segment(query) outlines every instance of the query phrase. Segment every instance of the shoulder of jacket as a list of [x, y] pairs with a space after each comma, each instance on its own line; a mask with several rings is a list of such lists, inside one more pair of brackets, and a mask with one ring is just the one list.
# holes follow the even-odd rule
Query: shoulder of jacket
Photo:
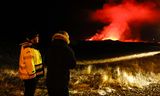
[[24, 42], [20, 44], [22, 47], [28, 47], [32, 45], [32, 43], [28, 42]]

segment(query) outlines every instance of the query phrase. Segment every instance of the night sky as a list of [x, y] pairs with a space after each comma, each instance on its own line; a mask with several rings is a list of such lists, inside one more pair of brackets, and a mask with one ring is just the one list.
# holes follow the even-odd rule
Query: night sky
[[[102, 7], [104, 3], [111, 3], [118, 4], [122, 2], [122, 0], [55, 0], [51, 2], [41, 2], [41, 1], [34, 3], [36, 2], [10, 2], [6, 2], [1, 10], [1, 21], [2, 19], [1, 26], [1, 31], [0, 36], [2, 40], [0, 41], [7, 40], [11, 40], [16, 42], [19, 43], [23, 41], [27, 32], [36, 31], [40, 33], [41, 37], [41, 42], [45, 43], [46, 42], [48, 41], [51, 34], [59, 30], [64, 30], [68, 31], [71, 36], [72, 41], [73, 40], [78, 40], [87, 38], [90, 36], [94, 35], [97, 31], [97, 30], [102, 28], [103, 24], [102, 24], [95, 22], [91, 22], [89, 18], [89, 13], [92, 11]], [[141, 30], [143, 35], [145, 39], [151, 40], [153, 39], [147, 36], [150, 35], [155, 35], [154, 33], [150, 34], [150, 31], [157, 31], [157, 35], [158, 40], [160, 40], [159, 33], [158, 34], [160, 25], [159, 23], [155, 25], [144, 25]], [[139, 2], [144, 2], [147, 0], [136, 0]], [[159, 2], [159, 0], [153, 0], [154, 1]], [[152, 1], [152, 0], [148, 0], [148, 1]]]
[[[84, 33], [84, 30], [88, 31], [88, 28], [95, 25], [90, 22], [88, 22], [88, 12], [90, 9], [94, 9], [102, 6], [102, 3], [104, 3], [104, 0], [90, 0], [86, 1], [76, 0], [55, 0], [52, 2], [8, 2], [3, 3], [4, 6], [1, 10], [1, 31], [0, 36], [2, 40], [10, 40], [15, 41], [19, 43], [24, 40], [25, 36], [28, 32], [36, 31], [39, 32], [43, 40], [41, 41], [45, 42], [51, 34], [59, 30], [64, 30], [68, 31], [71, 36], [71, 39], [83, 39], [86, 35], [88, 33]], [[95, 26], [94, 28], [91, 30], [94, 30]]]

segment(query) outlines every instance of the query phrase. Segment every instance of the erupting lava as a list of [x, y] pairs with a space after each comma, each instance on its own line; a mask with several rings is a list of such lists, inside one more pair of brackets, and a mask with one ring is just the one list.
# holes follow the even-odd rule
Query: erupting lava
[[[134, 42], [141, 41], [140, 36], [140, 32], [132, 32], [130, 28], [130, 26], [136, 26], [136, 30], [140, 28], [140, 26], [143, 23], [153, 23], [159, 20], [160, 14], [159, 10], [156, 9], [156, 4], [149, 2], [144, 3], [140, 3], [140, 4], [133, 0], [122, 0], [124, 1], [120, 4], [110, 5], [112, 4], [104, 4], [103, 8], [95, 11], [91, 16], [94, 21], [97, 21], [106, 24], [101, 31], [90, 38], [86, 40], [105, 40], [109, 39], [114, 40], [119, 40], [125, 42], [129, 41]], [[109, 25], [106, 25], [108, 24], [109, 22]], [[138, 26], [139, 28], [137, 28]]]

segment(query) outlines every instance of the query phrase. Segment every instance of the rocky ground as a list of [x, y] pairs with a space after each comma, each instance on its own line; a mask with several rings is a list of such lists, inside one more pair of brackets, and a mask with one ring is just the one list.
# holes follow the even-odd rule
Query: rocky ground
[[[110, 82], [103, 84], [102, 83], [101, 74], [99, 73], [87, 73], [86, 70], [71, 70], [71, 79], [69, 87], [70, 89], [70, 96], [160, 96], [160, 82], [158, 81], [154, 83], [151, 82], [151, 83], [145, 86], [141, 87], [128, 85], [118, 82]], [[23, 83], [18, 77], [17, 69], [14, 69], [6, 67], [1, 67], [0, 70], [0, 96], [23, 96]], [[40, 79], [36, 90], [35, 96], [48, 96], [45, 84], [45, 78], [41, 78], [43, 79]]]
[[[159, 65], [160, 59], [160, 54], [154, 56], [137, 59], [137, 58], [133, 60], [125, 61], [114, 62], [109, 64], [95, 65], [92, 66], [88, 65], [79, 65], [73, 70], [71, 70], [71, 80], [69, 86], [70, 92], [70, 96], [160, 96], [160, 63]], [[19, 51], [16, 51], [18, 47], [18, 44], [15, 50], [13, 47], [5, 48], [1, 47], [0, 50], [0, 96], [23, 96], [23, 83], [18, 77], [18, 57]], [[48, 96], [47, 90], [45, 84], [45, 77], [39, 80], [36, 91], [35, 96]], [[5, 54], [7, 53], [12, 53], [10, 54]]]

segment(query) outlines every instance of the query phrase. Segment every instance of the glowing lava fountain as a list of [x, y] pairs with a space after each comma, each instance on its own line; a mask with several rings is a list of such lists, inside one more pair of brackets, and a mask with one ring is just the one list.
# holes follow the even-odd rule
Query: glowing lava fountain
[[[106, 24], [100, 31], [90, 38], [86, 40], [107, 40], [107, 39], [123, 41], [124, 42], [129, 42], [127, 41], [134, 42], [141, 41], [140, 36], [140, 30], [138, 30], [143, 23], [155, 23], [160, 20], [160, 16], [159, 11], [156, 7], [157, 7], [156, 4], [150, 2], [140, 3], [135, 2], [137, 1], [131, 0], [122, 0], [124, 1], [120, 4], [104, 4], [103, 8], [101, 9], [99, 9], [92, 13], [91, 16], [92, 20], [98, 22]], [[136, 31], [137, 31], [136, 33], [134, 29], [134, 32], [131, 31], [130, 26], [136, 26]]]

